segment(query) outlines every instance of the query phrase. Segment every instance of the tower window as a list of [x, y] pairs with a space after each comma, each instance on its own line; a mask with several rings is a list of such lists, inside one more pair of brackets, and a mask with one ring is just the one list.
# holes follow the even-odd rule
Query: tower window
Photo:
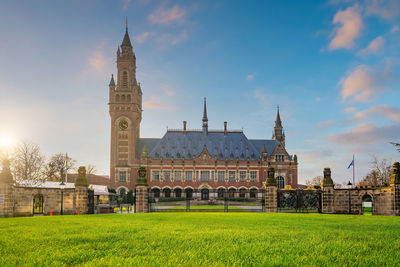
[[127, 95], [127, 102], [131, 102], [131, 95]]
[[127, 71], [124, 71], [122, 77], [122, 85], [123, 87], [127, 87], [128, 85], [128, 75]]
[[120, 102], [120, 95], [116, 95], [116, 102]]
[[121, 98], [121, 102], [125, 102], [125, 95], [122, 95]]

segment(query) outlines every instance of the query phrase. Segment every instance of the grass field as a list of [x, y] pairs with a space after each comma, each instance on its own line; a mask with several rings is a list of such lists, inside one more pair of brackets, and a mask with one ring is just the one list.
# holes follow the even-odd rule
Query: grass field
[[42, 265], [115, 265], [168, 266], [175, 265], [198, 266], [202, 265], [213, 266], [228, 266], [313, 265], [325, 265], [338, 266], [349, 265], [376, 266], [387, 265], [391, 266], [400, 265], [400, 217], [338, 215], [264, 213], [153, 213], [151, 214], [122, 214], [12, 218], [0, 219], [0, 266]]
[[[193, 210], [203, 210], [201, 209], [210, 210], [216, 210], [214, 209], [224, 210], [224, 206], [222, 205], [193, 205], [195, 206], [190, 206], [190, 209]], [[173, 210], [180, 209], [178, 210], [185, 209], [186, 209], [186, 206], [174, 206], [176, 207], [172, 207], [169, 209]], [[237, 210], [243, 210], [243, 208], [238, 207], [234, 206], [230, 206], [228, 207], [231, 211], [232, 209]]]

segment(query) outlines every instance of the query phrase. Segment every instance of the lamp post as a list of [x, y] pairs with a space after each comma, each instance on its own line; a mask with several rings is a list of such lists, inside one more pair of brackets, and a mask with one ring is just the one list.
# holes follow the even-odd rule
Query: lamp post
[[65, 187], [65, 183], [63, 181], [60, 183], [61, 193], [61, 208], [60, 215], [63, 215], [63, 191]]

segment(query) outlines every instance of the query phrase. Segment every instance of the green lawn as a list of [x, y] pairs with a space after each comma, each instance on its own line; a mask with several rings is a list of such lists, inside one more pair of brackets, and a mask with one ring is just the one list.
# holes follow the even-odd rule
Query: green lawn
[[38, 265], [42, 266], [59, 265], [127, 266], [131, 265], [142, 266], [171, 266], [175, 265], [198, 266], [255, 266], [288, 265], [319, 266], [323, 265], [340, 266], [348, 265], [377, 266], [385, 265], [400, 266], [400, 217], [305, 214], [259, 213], [153, 213], [151, 214], [122, 214], [12, 218], [0, 219], [0, 266]]
[[[222, 205], [194, 205], [189, 207], [191, 208], [189, 209], [194, 210], [203, 210], [201, 209], [209, 210], [213, 210], [217, 209], [224, 210], [225, 207]], [[178, 210], [185, 209], [186, 209], [186, 206], [176, 206], [174, 207], [169, 208], [173, 210], [180, 209]], [[244, 209], [234, 206], [229, 206], [228, 209], [233, 210], [231, 209], [238, 210], [242, 210]]]

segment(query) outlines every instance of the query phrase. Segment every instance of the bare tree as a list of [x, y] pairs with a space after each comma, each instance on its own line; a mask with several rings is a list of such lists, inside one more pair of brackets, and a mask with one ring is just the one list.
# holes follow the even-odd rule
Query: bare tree
[[383, 158], [382, 160], [378, 160], [380, 159], [374, 155], [372, 155], [371, 167], [371, 171], [364, 177], [360, 183], [360, 185], [367, 186], [384, 186], [388, 185], [392, 174], [392, 160], [390, 159]]
[[[60, 153], [52, 156], [47, 164], [46, 169], [46, 176], [49, 180], [56, 181], [64, 181], [66, 172], [67, 172], [75, 167], [75, 165], [76, 161], [62, 153]], [[66, 167], [65, 165], [66, 162]]]
[[45, 162], [45, 158], [41, 153], [39, 145], [26, 140], [24, 140], [16, 145], [11, 155], [11, 168], [14, 178], [26, 184], [39, 184], [46, 180], [44, 173]]
[[305, 182], [307, 186], [321, 186], [323, 178], [322, 176], [317, 176], [311, 179], [306, 180]]
[[97, 173], [97, 170], [95, 165], [90, 164], [86, 166], [86, 173], [89, 174], [93, 174]]

